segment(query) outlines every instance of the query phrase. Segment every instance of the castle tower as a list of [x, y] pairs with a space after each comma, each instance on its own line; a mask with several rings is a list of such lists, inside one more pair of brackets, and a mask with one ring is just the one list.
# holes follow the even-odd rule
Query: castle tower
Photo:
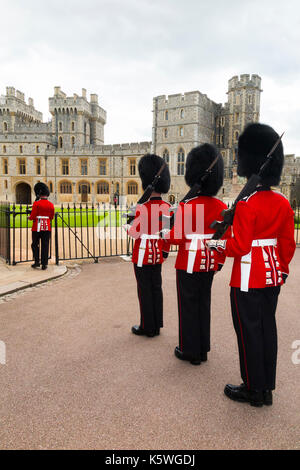
[[41, 123], [43, 118], [42, 113], [36, 110], [34, 107], [33, 98], [28, 98], [28, 105], [25, 101], [25, 95], [21, 92], [13, 87], [6, 87], [6, 95], [2, 95], [0, 98], [0, 131], [5, 134], [10, 133], [14, 133], [17, 125], [25, 125]]
[[169, 166], [172, 177], [171, 192], [176, 190], [175, 199], [187, 189], [184, 180], [185, 163], [188, 152], [194, 147], [205, 142], [214, 142], [215, 126], [215, 119], [218, 106], [198, 91], [183, 93], [166, 96], [164, 95], [153, 98], [153, 143], [152, 148], [153, 152], [163, 157]]
[[82, 97], [74, 93], [73, 97], [67, 97], [65, 93], [58, 87], [54, 87], [54, 96], [49, 98], [49, 110], [52, 116], [52, 131], [56, 138], [58, 148], [79, 148], [88, 145], [100, 145], [104, 143], [104, 126], [106, 122], [106, 112], [98, 104], [98, 95], [92, 94], [89, 102], [86, 95], [86, 90], [82, 88]]

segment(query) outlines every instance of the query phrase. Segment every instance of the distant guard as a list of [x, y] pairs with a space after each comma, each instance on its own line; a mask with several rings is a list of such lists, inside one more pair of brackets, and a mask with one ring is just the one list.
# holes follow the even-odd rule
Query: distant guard
[[[294, 227], [294, 213], [287, 199], [281, 194], [270, 189], [279, 184], [284, 160], [283, 148], [281, 140], [273, 153], [272, 157], [261, 178], [261, 183], [251, 195], [237, 203], [233, 223], [233, 238], [226, 240], [213, 240], [206, 242], [210, 248], [234, 259], [231, 281], [231, 310], [238, 343], [241, 375], [243, 382], [240, 386], [226, 385], [224, 392], [230, 399], [242, 402], [249, 402], [253, 406], [272, 405], [272, 392], [275, 388], [277, 353], [277, 333], [275, 316], [278, 298], [282, 284], [286, 282], [289, 272], [289, 264], [295, 252]], [[266, 161], [269, 152], [280, 138], [271, 126], [258, 123], [253, 123], [248, 125], [240, 136], [238, 144], [238, 175], [248, 179], [253, 175], [258, 174], [262, 166]]]
[[36, 268], [40, 267], [40, 241], [41, 243], [41, 262], [43, 270], [47, 269], [49, 249], [49, 243], [51, 232], [51, 222], [54, 217], [54, 206], [48, 199], [50, 193], [48, 187], [45, 183], [39, 182], [33, 187], [36, 195], [36, 199], [33, 205], [29, 220], [33, 220], [32, 233], [32, 249], [34, 261], [32, 268]]

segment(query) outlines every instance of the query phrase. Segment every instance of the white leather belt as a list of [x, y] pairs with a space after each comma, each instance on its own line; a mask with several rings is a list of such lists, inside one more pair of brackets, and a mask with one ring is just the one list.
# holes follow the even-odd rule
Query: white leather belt
[[142, 234], [140, 238], [141, 238], [141, 242], [139, 248], [137, 267], [142, 267], [146, 250], [147, 240], [156, 240], [160, 238], [160, 236], [156, 234], [157, 235], [146, 234]]
[[[249, 286], [249, 282], [251, 266], [252, 256], [252, 249], [248, 254], [244, 255], [241, 259], [241, 286], [240, 290], [244, 292], [248, 292]], [[277, 246], [277, 239], [256, 239], [258, 240], [253, 240], [252, 245], [252, 247]]]
[[[210, 239], [212, 238], [214, 234], [188, 234], [187, 236], [186, 234], [186, 239], [191, 240], [191, 241], [188, 252], [188, 258], [187, 273], [193, 273], [194, 266], [198, 245], [198, 240], [203, 240]], [[205, 247], [205, 246], [201, 247], [204, 251]]]
[[37, 228], [37, 232], [40, 232], [41, 228], [41, 222], [45, 219], [49, 219], [49, 217], [47, 216], [37, 216], [38, 221]]

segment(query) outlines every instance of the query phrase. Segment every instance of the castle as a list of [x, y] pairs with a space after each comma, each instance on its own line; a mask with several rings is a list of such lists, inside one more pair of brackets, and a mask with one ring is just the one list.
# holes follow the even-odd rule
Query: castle
[[[243, 182], [236, 174], [237, 141], [246, 123], [259, 121], [261, 85], [261, 79], [257, 74], [231, 77], [228, 83], [228, 101], [224, 105], [216, 103], [198, 91], [166, 96], [158, 96], [153, 99], [153, 119], [152, 142], [129, 143], [113, 145], [104, 145], [104, 126], [106, 122], [106, 111], [99, 106], [97, 94], [91, 94], [88, 100], [86, 90], [82, 88], [82, 94], [69, 97], [58, 87], [54, 87], [54, 95], [49, 98], [49, 110], [52, 117], [50, 122], [45, 123], [41, 113], [35, 109], [33, 99], [29, 98], [27, 104], [23, 93], [11, 87], [6, 87], [6, 95], [0, 96], [0, 151], [2, 170], [0, 178], [0, 199], [18, 203], [31, 203], [34, 198], [33, 187], [39, 180], [47, 183], [51, 193], [50, 198], [55, 204], [66, 203], [110, 203], [117, 194], [120, 203], [134, 204], [142, 193], [137, 167], [139, 158], [146, 153], [153, 152], [162, 156], [169, 165], [172, 179], [170, 191], [167, 197], [171, 203], [178, 202], [188, 190], [184, 180], [184, 171], [186, 156], [193, 147], [205, 142], [214, 143], [222, 154], [225, 166], [225, 179], [219, 195], [225, 202], [231, 202], [238, 193]], [[299, 201], [300, 159], [288, 154], [280, 189], [292, 202]]]

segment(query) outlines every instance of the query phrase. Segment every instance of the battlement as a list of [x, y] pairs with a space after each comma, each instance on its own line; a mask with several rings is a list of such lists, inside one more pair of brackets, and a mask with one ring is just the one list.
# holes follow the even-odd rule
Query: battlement
[[6, 89], [6, 95], [1, 95], [0, 104], [0, 111], [8, 113], [12, 113], [23, 116], [29, 120], [38, 122], [42, 122], [43, 118], [42, 112], [37, 111], [34, 107], [34, 102], [32, 98], [28, 98], [28, 104], [26, 103], [25, 98], [25, 94], [20, 91], [15, 89], [14, 87], [8, 86]]
[[247, 86], [247, 87], [256, 88], [260, 90], [261, 84], [261, 78], [259, 75], [255, 74], [249, 75], [251, 74], [241, 74], [239, 78], [237, 75], [228, 80], [228, 92], [238, 88], [243, 88]]

